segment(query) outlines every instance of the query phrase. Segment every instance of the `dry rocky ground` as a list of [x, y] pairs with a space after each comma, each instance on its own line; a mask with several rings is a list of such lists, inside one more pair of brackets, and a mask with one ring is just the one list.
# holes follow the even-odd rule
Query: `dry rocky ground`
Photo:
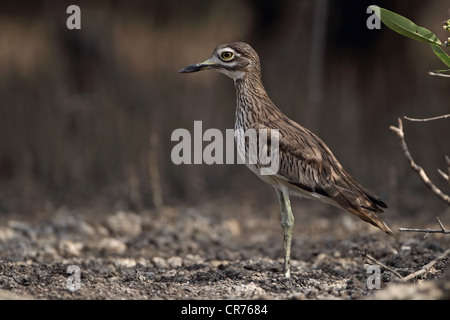
[[[288, 280], [281, 275], [282, 235], [276, 206], [257, 215], [258, 208], [244, 203], [230, 205], [224, 200], [219, 203], [212, 202], [196, 208], [167, 207], [158, 211], [94, 213], [85, 210], [75, 211], [63, 208], [32, 218], [8, 214], [0, 218], [0, 298], [7, 299], [286, 299], [387, 299], [395, 298], [450, 299], [450, 272], [446, 272], [448, 259], [441, 260], [426, 273], [404, 284], [389, 271], [381, 269], [380, 289], [368, 289], [367, 262], [360, 253], [364, 251], [404, 276], [419, 269], [449, 248], [450, 239], [449, 235], [431, 235], [424, 239], [422, 234], [399, 234], [399, 239], [392, 239], [376, 229], [341, 211], [307, 217], [305, 210], [318, 210], [316, 205], [307, 202], [300, 207], [293, 207], [297, 213], [292, 252], [292, 277]], [[67, 273], [69, 266], [80, 273]]]

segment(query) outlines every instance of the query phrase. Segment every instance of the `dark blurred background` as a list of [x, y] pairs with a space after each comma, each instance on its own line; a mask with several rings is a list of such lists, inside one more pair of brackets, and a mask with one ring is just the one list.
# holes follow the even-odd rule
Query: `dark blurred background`
[[[399, 116], [429, 117], [450, 113], [450, 80], [428, 76], [427, 71], [446, 68], [427, 45], [401, 36], [382, 25], [381, 30], [370, 30], [366, 27], [367, 7], [374, 3], [403, 15], [431, 30], [443, 41], [450, 35], [442, 29], [442, 21], [450, 17], [450, 2], [441, 0], [425, 1], [392, 0], [388, 1], [332, 0], [258, 1], [254, 0], [202, 1], [44, 1], [1, 1], [0, 10], [0, 212], [33, 214], [62, 206], [117, 208], [140, 210], [157, 208], [167, 205], [194, 205], [219, 198], [277, 203], [275, 193], [242, 165], [173, 165], [170, 156], [173, 145], [170, 134], [179, 127], [192, 131], [194, 120], [203, 120], [203, 129], [216, 128], [223, 130], [234, 127], [235, 97], [233, 82], [224, 76], [211, 72], [183, 75], [176, 72], [185, 65], [204, 61], [218, 44], [235, 41], [249, 42], [261, 56], [264, 85], [275, 103], [291, 118], [315, 132], [326, 142], [350, 173], [389, 203], [392, 211], [407, 215], [444, 210], [445, 204], [430, 193], [409, 167], [399, 148], [398, 139], [387, 127], [396, 124]], [[450, 155], [450, 124], [449, 119], [424, 123], [405, 122], [406, 138], [413, 156], [442, 190], [448, 191], [448, 185], [436, 173], [437, 167], [446, 170], [444, 155]], [[81, 7], [81, 30], [68, 30], [66, 9], [72, 3]]]

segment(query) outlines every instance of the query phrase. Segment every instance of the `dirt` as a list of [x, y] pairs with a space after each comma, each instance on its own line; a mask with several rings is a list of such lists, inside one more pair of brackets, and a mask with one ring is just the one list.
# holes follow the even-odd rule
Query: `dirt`
[[[362, 257], [362, 252], [368, 253], [403, 276], [418, 270], [448, 249], [450, 240], [448, 235], [430, 235], [424, 239], [422, 234], [398, 234], [398, 239], [392, 239], [373, 227], [341, 211], [330, 211], [329, 207], [309, 202], [294, 205], [296, 220], [292, 250], [292, 274], [289, 280], [281, 274], [282, 250], [282, 236], [276, 204], [269, 208], [243, 202], [220, 200], [194, 207], [166, 207], [159, 210], [136, 212], [118, 211], [73, 210], [63, 207], [32, 218], [18, 215], [3, 215], [0, 220], [0, 298], [7, 299], [376, 299], [405, 298], [450, 299], [450, 272], [446, 272], [448, 259], [440, 260], [427, 272], [404, 284], [391, 272], [380, 267], [379, 287], [375, 286], [368, 262]], [[391, 222], [393, 229], [397, 229], [396, 221]]]

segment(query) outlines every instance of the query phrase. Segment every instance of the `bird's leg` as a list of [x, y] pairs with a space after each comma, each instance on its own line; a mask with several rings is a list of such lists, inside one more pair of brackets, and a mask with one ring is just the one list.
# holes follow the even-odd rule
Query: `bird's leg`
[[278, 196], [280, 204], [281, 214], [281, 224], [283, 231], [283, 238], [284, 236], [283, 246], [285, 255], [284, 258], [284, 265], [283, 270], [285, 277], [290, 278], [290, 258], [292, 237], [294, 221], [294, 217], [291, 208], [289, 194], [289, 190], [280, 190], [276, 189]]

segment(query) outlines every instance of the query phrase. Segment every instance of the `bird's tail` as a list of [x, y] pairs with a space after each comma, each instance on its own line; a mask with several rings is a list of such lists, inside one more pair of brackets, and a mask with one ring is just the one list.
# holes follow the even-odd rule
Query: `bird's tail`
[[354, 188], [344, 188], [335, 184], [327, 191], [333, 194], [333, 198], [339, 206], [363, 220], [377, 227], [392, 237], [396, 238], [394, 234], [387, 224], [381, 220], [377, 213], [383, 213], [383, 208], [387, 208], [387, 205], [379, 198], [371, 193], [356, 182], [354, 181]]
[[363, 211], [367, 211], [363, 214], [359, 212], [355, 215], [357, 215], [363, 220], [370, 223], [375, 226], [377, 227], [389, 235], [395, 238], [396, 238], [395, 234], [392, 231], [388, 225], [380, 219], [376, 213], [366, 210]]

